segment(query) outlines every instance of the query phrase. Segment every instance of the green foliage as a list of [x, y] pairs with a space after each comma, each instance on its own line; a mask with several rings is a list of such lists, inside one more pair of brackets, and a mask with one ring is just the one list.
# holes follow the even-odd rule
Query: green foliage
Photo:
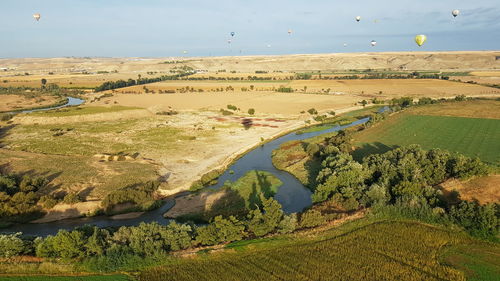
[[276, 92], [288, 93], [292, 93], [294, 92], [293, 88], [289, 87], [280, 86], [277, 90], [276, 88]]
[[249, 231], [253, 233], [256, 236], [263, 236], [276, 230], [283, 216], [283, 211], [281, 210], [281, 206], [277, 201], [272, 198], [266, 199], [263, 195], [261, 199], [262, 201], [263, 209], [261, 212], [260, 208], [251, 211], [248, 216], [248, 223], [247, 223]]
[[319, 211], [312, 209], [309, 210], [302, 214], [300, 221], [300, 227], [303, 228], [309, 228], [318, 226], [323, 224], [326, 222], [326, 218]]
[[284, 215], [278, 226], [278, 233], [283, 234], [290, 233], [294, 232], [297, 229], [298, 225], [298, 221], [297, 214], [293, 213], [289, 215]]
[[139, 210], [147, 210], [151, 208], [156, 207], [156, 201], [153, 197], [154, 192], [158, 189], [160, 183], [156, 182], [149, 182], [138, 185], [134, 185], [113, 191], [106, 196], [102, 202], [102, 206], [108, 213], [112, 212], [114, 206], [125, 203], [131, 203], [138, 207]]
[[150, 224], [142, 223], [138, 226], [130, 227], [121, 227], [117, 230], [113, 232], [95, 227], [86, 226], [72, 231], [60, 230], [56, 235], [43, 238], [37, 238], [35, 241], [36, 255], [39, 257], [73, 259], [74, 258], [84, 258], [106, 256], [110, 256], [104, 260], [94, 259], [90, 262], [97, 264], [102, 263], [104, 267], [109, 266], [118, 266], [121, 264], [120, 257], [132, 255], [142, 257], [159, 257], [163, 256], [170, 251], [174, 251], [189, 248], [192, 244], [193, 235], [192, 226], [173, 222], [166, 226], [162, 226], [155, 222]]
[[21, 238], [21, 233], [17, 233], [15, 234], [8, 234], [6, 235], [0, 234], [0, 257], [7, 258], [20, 255], [26, 252], [25, 243]]
[[69, 193], [65, 195], [62, 202], [66, 204], [71, 204], [69, 205], [75, 204], [81, 202], [82, 202], [82, 200], [77, 193]]
[[238, 241], [244, 238], [246, 234], [245, 231], [245, 227], [243, 223], [233, 216], [226, 219], [221, 216], [218, 216], [213, 219], [209, 225], [196, 228], [197, 235], [196, 239], [196, 243], [203, 245], [214, 245], [229, 242]]
[[40, 177], [20, 176], [12, 174], [4, 174], [0, 173], [0, 221], [15, 222], [22, 222], [36, 219], [40, 214], [40, 209], [37, 205], [40, 198], [37, 192], [48, 184], [48, 180]]
[[499, 233], [500, 220], [498, 218], [498, 214], [500, 210], [500, 204], [490, 204], [482, 206], [477, 202], [471, 202], [463, 201], [456, 206], [452, 206], [449, 213], [453, 221], [465, 228], [468, 232], [474, 236], [485, 239], [498, 239], [497, 237]]
[[233, 105], [227, 105], [227, 109], [235, 111], [238, 109], [237, 106]]
[[194, 182], [190, 188], [191, 191], [196, 191], [201, 189], [206, 186], [213, 185], [217, 184], [217, 180], [219, 177], [223, 172], [222, 170], [213, 170], [203, 175], [198, 181]]
[[98, 92], [133, 86], [165, 81], [173, 80], [177, 80], [183, 77], [193, 74], [189, 69], [186, 69], [178, 74], [172, 75], [163, 75], [159, 77], [153, 78], [140, 78], [140, 77], [136, 80], [133, 79], [113, 81], [108, 81], [95, 88], [95, 91]]
[[318, 111], [314, 108], [312, 108], [306, 111], [311, 115], [317, 115], [318, 113]]
[[250, 115], [254, 115], [255, 113], [255, 109], [251, 108], [249, 109], [248, 110], [248, 114]]
[[352, 198], [359, 200], [363, 195], [366, 190], [365, 180], [367, 176], [367, 174], [360, 163], [355, 162], [349, 154], [342, 153], [329, 156], [322, 162], [322, 169], [319, 173], [316, 180], [318, 184], [312, 197], [314, 202], [322, 202], [326, 200], [334, 194], [340, 194], [346, 199]]
[[488, 171], [487, 166], [476, 159], [472, 159], [459, 155], [452, 155], [448, 152], [437, 149], [426, 151], [422, 150], [419, 146], [410, 146], [395, 149], [384, 154], [378, 155], [371, 155], [364, 159], [363, 163], [370, 175], [368, 182], [370, 184], [377, 184], [380, 186], [387, 186], [393, 201], [397, 198], [407, 195], [410, 196], [423, 196], [435, 205], [438, 195], [432, 187], [452, 177], [456, 177], [464, 179], [474, 176], [486, 175]]
[[164, 227], [155, 222], [149, 224], [143, 223], [135, 227], [122, 227], [112, 235], [112, 240], [118, 244], [128, 246], [134, 254], [141, 256], [160, 256], [171, 250], [185, 249], [191, 245], [191, 234], [192, 230], [189, 225], [178, 224], [174, 222]]

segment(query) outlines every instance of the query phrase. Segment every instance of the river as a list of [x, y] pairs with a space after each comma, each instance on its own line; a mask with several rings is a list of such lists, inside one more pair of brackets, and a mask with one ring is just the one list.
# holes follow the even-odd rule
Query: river
[[[276, 169], [272, 163], [272, 151], [276, 149], [282, 144], [289, 141], [303, 140], [320, 135], [337, 131], [365, 123], [370, 118], [364, 118], [344, 126], [335, 126], [324, 130], [300, 134], [292, 132], [269, 142], [250, 151], [241, 157], [226, 169], [226, 171], [220, 176], [217, 184], [207, 188], [216, 189], [222, 187], [225, 181], [235, 181], [251, 170], [257, 170], [270, 172], [280, 179], [283, 183], [274, 197], [283, 207], [283, 210], [287, 213], [299, 212], [308, 207], [312, 204], [311, 197], [311, 191], [303, 185], [294, 176], [287, 172]], [[1, 232], [21, 232], [26, 235], [43, 236], [56, 234], [59, 229], [63, 229], [70, 230], [83, 225], [95, 225], [101, 227], [132, 226], [140, 224], [142, 222], [157, 222], [161, 224], [168, 224], [171, 220], [163, 218], [163, 214], [176, 204], [174, 199], [169, 199], [158, 209], [145, 213], [137, 218], [116, 220], [106, 216], [87, 217], [83, 218], [67, 219], [53, 222], [38, 224], [33, 223], [19, 224], [6, 228], [2, 229]]]

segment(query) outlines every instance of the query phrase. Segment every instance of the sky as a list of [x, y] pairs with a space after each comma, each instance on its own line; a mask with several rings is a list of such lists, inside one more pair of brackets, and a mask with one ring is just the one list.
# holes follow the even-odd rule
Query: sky
[[[150, 57], [259, 55], [355, 52], [421, 51], [500, 50], [500, 0], [350, 0], [184, 0], [0, 0], [0, 58], [31, 57]], [[418, 47], [413, 40], [416, 34], [425, 34], [429, 39], [423, 47]], [[451, 14], [453, 9], [459, 9], [462, 13], [455, 20]], [[41, 13], [41, 18], [38, 23], [31, 16], [35, 13]], [[378, 41], [376, 48], [369, 45], [372, 40]], [[358, 24], [354, 18], [359, 15], [363, 18]], [[235, 32], [235, 37], [231, 37], [230, 32]]]

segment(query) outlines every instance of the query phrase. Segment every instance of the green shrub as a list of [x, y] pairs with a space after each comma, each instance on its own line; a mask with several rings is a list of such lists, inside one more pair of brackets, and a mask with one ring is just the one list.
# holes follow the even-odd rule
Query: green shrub
[[303, 228], [310, 228], [318, 226], [324, 224], [326, 221], [325, 217], [319, 211], [312, 209], [311, 209], [302, 214], [300, 221], [300, 227]]
[[21, 238], [20, 239], [21, 233], [15, 233], [17, 234], [1, 235], [0, 236], [0, 257], [7, 258], [13, 257], [14, 256], [18, 256], [25, 252], [25, 244]]

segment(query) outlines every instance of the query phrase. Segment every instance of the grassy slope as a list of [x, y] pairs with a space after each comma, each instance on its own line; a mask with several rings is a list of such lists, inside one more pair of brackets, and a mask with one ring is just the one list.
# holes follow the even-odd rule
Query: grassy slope
[[[39, 124], [15, 126], [5, 133], [2, 143], [8, 145], [11, 149], [38, 153], [66, 155], [82, 155], [91, 156], [96, 154], [105, 153], [115, 154], [121, 152], [132, 153], [152, 151], [165, 153], [184, 148], [182, 143], [177, 140], [188, 141], [197, 139], [181, 129], [166, 126], [160, 127], [152, 127], [162, 121], [151, 117], [138, 120], [125, 120], [90, 122], [79, 122], [64, 124], [57, 124], [43, 125]], [[212, 137], [213, 131], [207, 131], [196, 132], [197, 137]]]
[[[197, 258], [181, 259], [174, 265], [164, 266], [145, 270], [139, 275], [139, 280], [295, 280], [455, 280], [465, 280], [465, 274], [461, 271], [442, 264], [439, 259], [445, 249], [453, 249], [455, 253], [462, 254], [464, 245], [475, 243], [483, 248], [481, 252], [483, 268], [496, 271], [500, 265], [496, 256], [500, 254], [500, 247], [473, 241], [463, 234], [455, 233], [445, 229], [413, 222], [393, 221], [370, 221], [366, 219], [351, 223], [316, 234], [280, 236], [272, 238], [240, 242], [226, 246], [227, 251], [201, 254]], [[467, 274], [476, 274], [477, 267], [465, 265], [460, 269], [471, 271]], [[463, 266], [456, 262], [455, 266]]]
[[51, 184], [49, 188], [43, 192], [50, 192], [54, 187], [67, 190], [72, 187], [92, 186], [90, 195], [93, 197], [102, 198], [110, 191], [126, 186], [157, 179], [156, 167], [149, 164], [130, 161], [104, 162], [99, 162], [97, 158], [82, 156], [70, 156], [48, 155], [34, 154], [0, 149], [0, 165], [4, 165], [16, 172], [23, 173], [27, 172], [45, 176], [51, 180]]
[[389, 120], [356, 135], [356, 144], [361, 147], [356, 153], [358, 159], [369, 154], [384, 152], [395, 146], [403, 146], [411, 144], [419, 144], [425, 149], [439, 148], [460, 153], [472, 157], [476, 156], [487, 163], [500, 166], [500, 120], [494, 119], [486, 119], [442, 116], [436, 116], [414, 115], [403, 113], [392, 117]]

